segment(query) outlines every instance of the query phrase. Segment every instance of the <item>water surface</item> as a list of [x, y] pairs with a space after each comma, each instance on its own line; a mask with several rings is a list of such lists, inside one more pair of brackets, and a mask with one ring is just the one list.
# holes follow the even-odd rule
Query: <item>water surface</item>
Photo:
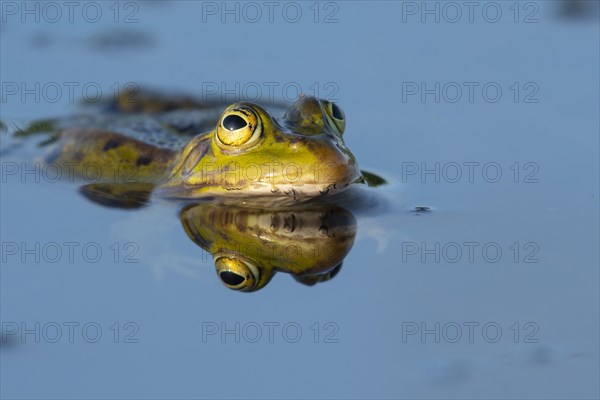
[[[380, 193], [392, 204], [386, 212], [359, 214], [356, 241], [337, 277], [309, 288], [285, 274], [278, 274], [264, 289], [252, 294], [231, 292], [218, 281], [211, 257], [188, 239], [178, 220], [178, 204], [162, 203], [133, 212], [98, 207], [77, 194], [77, 184], [6, 173], [6, 166], [32, 157], [26, 149], [2, 156], [1, 241], [35, 249], [9, 256], [4, 246], [1, 272], [1, 320], [6, 333], [1, 348], [1, 396], [8, 398], [300, 398], [597, 398], [599, 393], [598, 186], [599, 33], [598, 18], [561, 13], [559, 2], [521, 3], [517, 19], [507, 3], [498, 3], [503, 17], [492, 23], [476, 12], [472, 23], [464, 15], [454, 23], [429, 17], [421, 21], [422, 2], [345, 2], [322, 3], [317, 21], [309, 3], [299, 3], [304, 15], [295, 24], [276, 14], [272, 23], [264, 15], [255, 24], [247, 18], [221, 20], [220, 3], [184, 2], [134, 3], [133, 9], [122, 7], [116, 24], [107, 3], [99, 3], [105, 15], [95, 24], [77, 16], [72, 24], [65, 16], [55, 23], [5, 14], [1, 27], [2, 121], [21, 124], [29, 120], [75, 112], [77, 99], [95, 96], [82, 88], [110, 93], [128, 83], [216, 97], [215, 91], [267, 98], [293, 99], [296, 89], [339, 101], [348, 119], [346, 142], [363, 167], [382, 173], [393, 182]], [[65, 253], [55, 262], [34, 247], [70, 243], [97, 246], [103, 251], [99, 260], [76, 249], [72, 262]], [[130, 243], [135, 244], [135, 263], [126, 262]], [[56, 85], [64, 89], [56, 100], [51, 91]], [[123, 23], [132, 11], [137, 22]], [[57, 324], [63, 336], [54, 341]], [[414, 212], [421, 205], [431, 210]]]

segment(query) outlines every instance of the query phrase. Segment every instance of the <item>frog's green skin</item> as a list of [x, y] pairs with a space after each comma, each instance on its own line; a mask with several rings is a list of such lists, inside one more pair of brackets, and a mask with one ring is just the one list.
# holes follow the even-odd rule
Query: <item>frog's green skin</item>
[[[160, 109], [160, 100], [143, 103], [140, 107], [129, 108], [117, 102], [117, 114], [89, 120], [83, 119], [54, 127], [58, 132], [49, 142], [53, 142], [55, 148], [48, 161], [66, 166], [77, 175], [88, 179], [93, 176], [90, 193], [103, 193], [106, 198], [132, 198], [129, 188], [135, 183], [147, 192], [154, 191], [165, 197], [196, 199], [217, 197], [232, 198], [274, 198], [278, 203], [323, 197], [336, 193], [354, 183], [372, 182], [362, 175], [355, 158], [345, 145], [342, 135], [345, 127], [345, 118], [340, 108], [332, 103], [311, 97], [302, 97], [291, 106], [281, 120], [276, 120], [261, 106], [245, 102], [236, 103], [226, 108], [219, 117], [213, 108], [201, 111], [211, 117], [213, 121], [198, 115], [189, 118], [196, 110], [187, 111], [192, 105], [185, 103], [180, 111], [170, 102], [163, 104], [169, 112]], [[198, 133], [208, 122], [213, 123], [216, 116], [216, 128], [193, 137], [183, 144], [191, 132]], [[187, 125], [177, 122], [182, 115], [195, 122]], [[170, 143], [160, 138], [169, 137]]]
[[197, 244], [213, 256], [217, 273], [223, 284], [232, 289], [242, 291], [255, 291], [261, 289], [269, 282], [276, 272], [285, 272], [290, 274], [298, 281], [309, 286], [331, 279], [340, 269], [343, 260], [352, 248], [357, 231], [356, 220], [352, 213], [336, 205], [324, 204], [309, 204], [268, 210], [236, 206], [227, 206], [206, 202], [184, 207], [180, 214], [180, 220], [188, 236]]

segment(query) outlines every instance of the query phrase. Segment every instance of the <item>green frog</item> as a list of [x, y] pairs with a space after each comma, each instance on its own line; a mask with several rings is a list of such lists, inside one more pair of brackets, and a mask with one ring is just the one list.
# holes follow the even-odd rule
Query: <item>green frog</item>
[[385, 184], [385, 179], [359, 169], [356, 158], [344, 143], [346, 119], [341, 107], [333, 102], [303, 95], [292, 105], [269, 104], [270, 108], [282, 112], [283, 118], [276, 118], [261, 105], [240, 101], [233, 104], [207, 103], [190, 98], [168, 97], [160, 93], [141, 92], [133, 99], [131, 93], [123, 92], [114, 100], [92, 107], [92, 112], [37, 122], [25, 130], [17, 132], [17, 137], [46, 132], [48, 137], [40, 145], [52, 147], [44, 162], [68, 169], [69, 173], [87, 181], [80, 191], [90, 200], [109, 207], [138, 208], [148, 204], [152, 195], [186, 200], [180, 211], [180, 221], [189, 238], [213, 256], [218, 277], [226, 287], [239, 291], [250, 292], [262, 289], [277, 272], [290, 273], [298, 282], [309, 285], [327, 281], [338, 273], [354, 242], [357, 230], [355, 217], [348, 209], [376, 209], [378, 198], [365, 195], [365, 191], [348, 189]]
[[188, 100], [168, 100], [158, 95], [144, 97], [135, 101], [126, 101], [131, 94], [121, 94], [104, 112], [38, 122], [20, 135], [49, 130], [52, 135], [42, 144], [55, 146], [45, 161], [68, 168], [71, 173], [90, 182], [81, 189], [88, 198], [105, 205], [129, 208], [146, 204], [151, 193], [167, 198], [190, 199], [227, 199], [235, 202], [252, 201], [288, 204], [313, 199], [324, 199], [356, 184], [379, 185], [385, 182], [381, 177], [360, 170], [355, 157], [345, 144], [343, 139], [346, 123], [345, 115], [340, 106], [333, 102], [303, 95], [288, 108], [281, 119], [274, 118], [262, 105], [242, 101], [230, 105], [201, 103]]

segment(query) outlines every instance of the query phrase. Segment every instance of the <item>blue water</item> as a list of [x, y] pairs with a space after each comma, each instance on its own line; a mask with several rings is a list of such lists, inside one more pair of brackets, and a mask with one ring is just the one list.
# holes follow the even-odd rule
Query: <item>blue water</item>
[[[76, 184], [9, 173], [5, 169], [31, 156], [31, 150], [3, 155], [0, 232], [2, 236], [0, 396], [9, 398], [599, 398], [599, 89], [599, 20], [594, 2], [584, 2], [583, 16], [560, 14], [560, 2], [478, 2], [470, 23], [467, 8], [458, 19], [453, 10], [435, 2], [372, 2], [278, 3], [271, 23], [264, 5], [256, 22], [254, 11], [239, 4], [240, 16], [224, 13], [222, 2], [120, 3], [118, 17], [109, 2], [93, 3], [103, 12], [98, 22], [75, 11], [73, 24], [65, 14], [53, 23], [54, 14], [21, 15], [21, 2], [2, 2], [1, 47], [2, 121], [20, 125], [32, 119], [73, 113], [80, 97], [93, 97], [98, 87], [105, 96], [127, 83], [220, 98], [214, 91], [292, 101], [297, 90], [339, 101], [349, 119], [345, 139], [362, 166], [384, 174], [393, 184], [380, 192], [392, 205], [383, 215], [358, 215], [358, 236], [341, 272], [332, 280], [308, 288], [281, 273], [263, 289], [253, 294], [231, 292], [218, 281], [211, 258], [188, 239], [179, 222], [176, 204], [160, 204], [138, 211], [118, 211], [94, 205], [76, 194]], [[19, 249], [78, 243], [72, 262], [64, 253], [55, 263], [42, 251], [10, 253], [8, 246], [16, 243]], [[91, 243], [103, 252], [94, 263], [80, 248]], [[135, 263], [125, 262], [129, 243], [135, 244]], [[420, 12], [437, 7], [441, 16], [425, 14], [423, 23]], [[431, 207], [430, 212], [412, 212], [417, 205]], [[503, 13], [494, 24], [494, 7]]]

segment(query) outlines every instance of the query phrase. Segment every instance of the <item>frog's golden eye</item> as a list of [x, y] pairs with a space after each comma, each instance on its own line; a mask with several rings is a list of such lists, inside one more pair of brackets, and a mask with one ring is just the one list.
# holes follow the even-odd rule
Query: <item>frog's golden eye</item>
[[222, 256], [215, 259], [215, 266], [219, 277], [225, 286], [231, 289], [242, 291], [250, 291], [255, 288], [260, 278], [258, 270], [253, 264], [239, 259], [225, 256]]
[[247, 106], [239, 105], [225, 111], [221, 118], [217, 127], [217, 142], [223, 149], [241, 149], [249, 147], [257, 143], [262, 134], [262, 124], [260, 119], [254, 110]]
[[345, 115], [342, 109], [336, 104], [330, 101], [322, 100], [323, 106], [327, 120], [332, 129], [334, 129], [338, 134], [343, 134], [345, 127], [346, 122]]

